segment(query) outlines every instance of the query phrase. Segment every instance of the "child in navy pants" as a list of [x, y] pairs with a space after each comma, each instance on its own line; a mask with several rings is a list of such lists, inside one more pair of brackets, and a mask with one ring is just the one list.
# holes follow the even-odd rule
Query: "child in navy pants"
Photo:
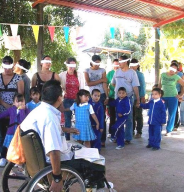
[[114, 106], [116, 109], [116, 121], [115, 123], [112, 127], [112, 132], [110, 141], [113, 142], [115, 139], [117, 143], [117, 145], [116, 149], [120, 149], [124, 148], [124, 125], [127, 119], [129, 114], [131, 111], [131, 106], [129, 98], [127, 96], [126, 90], [124, 87], [120, 87], [118, 90], [118, 97], [116, 100], [109, 103], [110, 106]]
[[96, 136], [96, 139], [93, 141], [91, 141], [91, 147], [96, 148], [98, 148], [99, 152], [101, 149], [101, 137], [104, 127], [104, 110], [103, 105], [100, 101], [100, 98], [101, 94], [99, 90], [97, 89], [93, 89], [92, 91], [91, 98], [88, 103], [92, 105], [94, 111], [97, 118], [99, 122], [99, 128], [97, 131], [96, 127], [96, 123], [92, 117], [90, 117], [92, 127], [94, 132]]
[[150, 148], [151, 148], [154, 150], [159, 150], [160, 148], [161, 137], [162, 125], [166, 123], [166, 113], [165, 106], [163, 102], [160, 98], [161, 98], [161, 89], [159, 88], [154, 88], [152, 91], [152, 100], [145, 104], [142, 104], [141, 102], [140, 107], [142, 107], [144, 109], [149, 109], [149, 115], [148, 113], [149, 118], [148, 122], [149, 126], [149, 141], [147, 146], [145, 147]]

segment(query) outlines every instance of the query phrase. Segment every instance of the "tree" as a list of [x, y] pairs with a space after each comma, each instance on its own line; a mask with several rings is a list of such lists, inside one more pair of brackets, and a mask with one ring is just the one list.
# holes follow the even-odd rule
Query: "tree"
[[[58, 72], [65, 69], [64, 61], [70, 56], [74, 56], [75, 54], [72, 49], [72, 45], [70, 42], [66, 43], [65, 41], [63, 29], [62, 27], [56, 27], [55, 33], [54, 42], [51, 42], [49, 32], [46, 26], [44, 29], [44, 43], [43, 41], [44, 47], [44, 54], [49, 55], [52, 59], [53, 63], [52, 68], [53, 71]], [[27, 1], [15, 0], [10, 1], [0, 1], [0, 9], [3, 10], [0, 14], [0, 22], [2, 23], [31, 24], [37, 24], [36, 19], [36, 10], [32, 8], [31, 4]], [[77, 25], [81, 26], [82, 24], [79, 17], [74, 17], [72, 9], [64, 7], [46, 6], [44, 9], [44, 25], [62, 26], [66, 25], [71, 27]], [[37, 47], [31, 26], [26, 27], [24, 26], [19, 26], [18, 34], [20, 35], [23, 48], [21, 52], [21, 57], [29, 61], [34, 61], [37, 55]], [[3, 31], [10, 35], [11, 35], [10, 26], [8, 25], [3, 25]], [[5, 49], [3, 45], [1, 51], [0, 49], [0, 54], [1, 58], [6, 54], [8, 54], [8, 50]], [[13, 51], [10, 51], [10, 55], [13, 55]], [[14, 59], [16, 55], [14, 51]]]

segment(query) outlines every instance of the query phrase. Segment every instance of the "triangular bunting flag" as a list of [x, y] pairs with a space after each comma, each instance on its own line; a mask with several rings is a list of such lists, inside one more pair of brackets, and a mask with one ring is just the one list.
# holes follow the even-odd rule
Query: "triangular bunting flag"
[[0, 23], [0, 37], [4, 36], [3, 35], [2, 31], [2, 27]]
[[36, 43], [38, 42], [38, 38], [39, 30], [39, 25], [32, 25], [33, 32], [35, 37]]
[[111, 38], [114, 39], [115, 39], [115, 28], [113, 27], [110, 28]]
[[63, 27], [65, 39], [66, 43], [68, 42], [69, 34], [69, 27], [67, 26], [65, 26]]
[[12, 36], [17, 36], [18, 28], [18, 24], [11, 24], [10, 26], [12, 34]]
[[50, 33], [51, 41], [53, 42], [55, 30], [55, 26], [48, 26], [49, 31]]

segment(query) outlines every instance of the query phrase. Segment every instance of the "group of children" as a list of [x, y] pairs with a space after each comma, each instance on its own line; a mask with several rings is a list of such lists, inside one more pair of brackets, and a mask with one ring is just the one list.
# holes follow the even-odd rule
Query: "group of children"
[[14, 96], [13, 101], [13, 105], [5, 111], [1, 113], [0, 114], [0, 119], [4, 118], [9, 117], [10, 121], [7, 130], [1, 154], [0, 164], [0, 168], [2, 166], [3, 168], [7, 162], [6, 158], [7, 150], [10, 144], [15, 132], [18, 125], [22, 123], [22, 122], [26, 117], [29, 113], [30, 111], [37, 107], [40, 103], [40, 92], [37, 87], [32, 87], [30, 90], [30, 95], [31, 101], [26, 104], [25, 101], [24, 95], [17, 93]]

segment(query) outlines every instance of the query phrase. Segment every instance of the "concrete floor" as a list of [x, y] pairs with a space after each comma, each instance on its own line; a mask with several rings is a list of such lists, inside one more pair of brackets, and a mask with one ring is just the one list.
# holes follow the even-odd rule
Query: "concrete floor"
[[[106, 160], [107, 179], [113, 183], [114, 183], [115, 189], [119, 192], [184, 192], [184, 127], [180, 127], [177, 132], [173, 132], [171, 137], [162, 137], [161, 149], [158, 151], [154, 151], [146, 148], [148, 136], [147, 116], [145, 114], [144, 119], [145, 120], [142, 138], [133, 140], [132, 143], [121, 150], [115, 150], [116, 144], [107, 141], [106, 148], [102, 149], [101, 153], [105, 156]], [[0, 170], [0, 178], [2, 171], [2, 167]], [[165, 131], [165, 127], [163, 130], [163, 136]]]

